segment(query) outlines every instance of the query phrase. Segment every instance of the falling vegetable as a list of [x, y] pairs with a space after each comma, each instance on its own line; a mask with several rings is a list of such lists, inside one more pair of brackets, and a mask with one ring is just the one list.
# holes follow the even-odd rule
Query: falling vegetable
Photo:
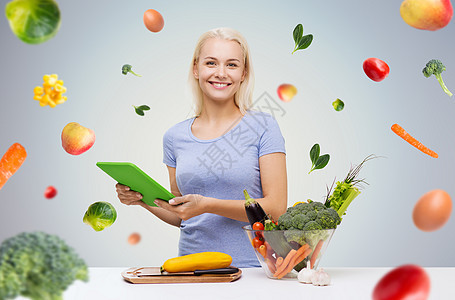
[[143, 116], [144, 116], [144, 111], [146, 111], [150, 110], [150, 107], [146, 105], [143, 105], [139, 106], [133, 106], [135, 109], [135, 111], [138, 115]]
[[407, 142], [421, 151], [426, 154], [430, 155], [431, 157], [438, 158], [438, 154], [433, 151], [425, 146], [416, 139], [406, 132], [400, 125], [396, 124], [393, 124], [391, 128], [394, 133], [395, 133]]
[[44, 106], [48, 105], [52, 108], [59, 104], [64, 103], [67, 99], [67, 97], [62, 95], [67, 89], [62, 85], [64, 84], [63, 80], [58, 80], [58, 74], [54, 74], [50, 75], [43, 75], [43, 83], [42, 87], [37, 85], [34, 89], [34, 95], [33, 99], [39, 101], [40, 106]]
[[374, 300], [406, 299], [424, 300], [429, 298], [431, 284], [430, 282], [430, 278], [426, 271], [421, 267], [417, 265], [412, 265], [403, 265], [395, 268], [384, 275], [377, 283], [373, 291], [372, 298]]
[[19, 169], [26, 158], [27, 154], [24, 147], [20, 143], [15, 143], [9, 148], [3, 156], [0, 161], [0, 191], [3, 186], [14, 173]]
[[344, 102], [341, 100], [337, 98], [332, 104], [333, 108], [337, 111], [342, 111], [344, 107]]
[[45, 191], [44, 194], [45, 198], [50, 199], [54, 198], [57, 194], [57, 189], [53, 186], [48, 186]]
[[89, 225], [96, 231], [101, 231], [110, 226], [114, 223], [117, 217], [117, 213], [114, 207], [110, 203], [106, 202], [96, 202], [91, 204], [87, 210], [83, 218], [83, 222]]
[[448, 89], [445, 85], [445, 84], [442, 78], [441, 73], [446, 70], [446, 68], [440, 60], [436, 59], [432, 59], [427, 63], [425, 67], [422, 71], [425, 77], [429, 78], [431, 75], [435, 75], [435, 76], [439, 83], [442, 88], [447, 95], [451, 96], [453, 95]]
[[383, 80], [389, 75], [390, 69], [388, 65], [383, 61], [377, 58], [367, 58], [363, 63], [363, 69], [366, 75], [372, 80], [378, 82]]
[[313, 35], [311, 34], [303, 35], [303, 24], [299, 24], [294, 28], [293, 33], [293, 37], [295, 44], [294, 51], [293, 49], [292, 55], [295, 51], [299, 50], [302, 50], [308, 48], [311, 44], [313, 39]]
[[143, 76], [141, 75], [140, 75], [132, 71], [132, 66], [128, 64], [126, 64], [122, 66], [122, 74], [127, 75], [128, 72], [131, 73], [136, 76], [141, 77]]
[[57, 236], [41, 232], [24, 232], [4, 240], [0, 246], [0, 299], [15, 299], [20, 295], [32, 300], [63, 300], [64, 291], [76, 280], [81, 280], [87, 282], [89, 278], [89, 274], [87, 266], [83, 259], [76, 253], [74, 249], [63, 240]]
[[13, 0], [6, 5], [5, 12], [7, 18], [11, 29], [16, 36], [25, 43], [32, 44], [40, 44], [50, 39], [56, 35], [59, 29], [61, 21], [59, 8], [57, 3], [53, 0]]
[[311, 170], [310, 170], [308, 174], [317, 169], [321, 169], [325, 167], [328, 163], [330, 158], [330, 154], [325, 154], [321, 156], [319, 156], [320, 152], [320, 148], [319, 144], [314, 144], [310, 151], [310, 157], [312, 164]]

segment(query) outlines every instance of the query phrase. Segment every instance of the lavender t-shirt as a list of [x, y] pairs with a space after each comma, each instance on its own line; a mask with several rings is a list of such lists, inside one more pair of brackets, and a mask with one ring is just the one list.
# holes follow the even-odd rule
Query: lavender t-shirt
[[[254, 111], [248, 111], [239, 122], [218, 138], [203, 141], [192, 134], [191, 127], [196, 118], [190, 118], [175, 125], [165, 132], [163, 139], [163, 161], [166, 165], [176, 168], [176, 179], [179, 190], [182, 195], [191, 194], [198, 194], [219, 199], [226, 199], [244, 201], [243, 189], [246, 189], [252, 198], [263, 198], [260, 175], [259, 162], [259, 156], [277, 152], [285, 152], [285, 142], [277, 122], [270, 114]], [[179, 248], [179, 255], [208, 251], [224, 252], [232, 256], [233, 260], [232, 265], [239, 267], [257, 267], [259, 264], [249, 241], [241, 226], [249, 224], [214, 214], [205, 213], [181, 222]]]

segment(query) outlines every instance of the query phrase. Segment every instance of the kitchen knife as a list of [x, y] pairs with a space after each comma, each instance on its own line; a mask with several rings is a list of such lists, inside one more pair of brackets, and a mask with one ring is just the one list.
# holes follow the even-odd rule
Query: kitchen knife
[[161, 271], [161, 267], [146, 267], [140, 268], [135, 270], [127, 273], [135, 275], [139, 277], [148, 276], [197, 276], [207, 274], [232, 274], [236, 273], [240, 270], [234, 267], [214, 269], [204, 270], [198, 270], [187, 272], [174, 272], [170, 273], [165, 271]]

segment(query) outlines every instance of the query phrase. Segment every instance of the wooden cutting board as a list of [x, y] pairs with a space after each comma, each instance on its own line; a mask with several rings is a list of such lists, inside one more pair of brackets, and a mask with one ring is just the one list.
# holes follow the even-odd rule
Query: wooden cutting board
[[240, 278], [242, 273], [240, 268], [238, 272], [231, 274], [217, 274], [191, 275], [165, 275], [143, 276], [139, 276], [134, 272], [139, 269], [146, 271], [147, 267], [133, 267], [126, 270], [121, 273], [123, 278], [127, 281], [135, 284], [139, 283], [146, 284], [152, 284], [156, 283], [160, 284], [173, 283], [208, 283], [227, 282], [231, 282], [236, 280]]

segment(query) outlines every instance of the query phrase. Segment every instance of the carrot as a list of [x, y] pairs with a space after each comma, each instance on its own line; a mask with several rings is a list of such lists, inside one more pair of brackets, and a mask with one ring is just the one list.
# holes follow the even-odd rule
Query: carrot
[[282, 278], [284, 276], [290, 272], [291, 272], [293, 268], [307, 257], [312, 251], [310, 248], [307, 248], [302, 254], [298, 256], [295, 256], [293, 262], [289, 264], [283, 272], [277, 276], [278, 279]]
[[438, 154], [428, 148], [421, 143], [405, 131], [400, 125], [396, 124], [393, 124], [391, 128], [394, 133], [395, 133], [402, 138], [407, 142], [421, 151], [426, 154], [430, 155], [431, 157], [438, 158]]
[[277, 270], [274, 275], [275, 277], [279, 274], [286, 268], [293, 257], [297, 252], [295, 249], [291, 249], [287, 255], [286, 256], [282, 264], [278, 267], [277, 266]]
[[317, 258], [322, 247], [324, 241], [321, 239], [316, 246], [311, 257], [310, 262], [311, 269], [313, 269], [315, 262]]
[[309, 245], [305, 244], [298, 249], [291, 259], [288, 265], [283, 269], [281, 273], [276, 273], [273, 275], [279, 279], [281, 278], [288, 273], [292, 271], [292, 269], [310, 253], [311, 253], [311, 249], [309, 249]]
[[0, 161], [0, 190], [7, 181], [20, 167], [26, 158], [27, 154], [23, 146], [19, 143], [15, 143], [9, 148], [3, 156]]
[[282, 257], [278, 257], [276, 261], [276, 266], [277, 268], [281, 266], [283, 262], [284, 259]]
[[267, 265], [271, 273], [274, 274], [276, 271], [276, 267], [274, 263], [269, 258], [265, 258], [265, 262]]
[[267, 254], [267, 258], [273, 262], [274, 263], [276, 262], [276, 258], [272, 255], [275, 253], [273, 249], [272, 249], [270, 245], [266, 240], [264, 243], [265, 247], [266, 245]]
[[258, 251], [264, 258], [264, 260], [267, 256], [267, 249], [265, 245], [264, 244], [260, 246], [259, 245]]

